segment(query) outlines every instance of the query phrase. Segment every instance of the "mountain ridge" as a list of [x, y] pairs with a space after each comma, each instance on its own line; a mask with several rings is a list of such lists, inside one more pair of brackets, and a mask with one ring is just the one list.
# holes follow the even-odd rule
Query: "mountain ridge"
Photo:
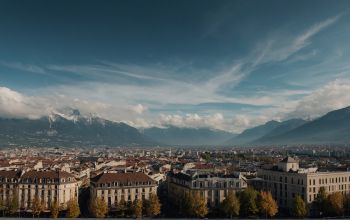
[[204, 128], [191, 128], [171, 126], [169, 126], [162, 128], [158, 127], [154, 127], [148, 128], [143, 129], [143, 133], [148, 137], [160, 143], [163, 143], [167, 145], [172, 145], [193, 146], [206, 146], [215, 145], [228, 139], [235, 136], [235, 134], [221, 130], [216, 129]]
[[347, 107], [329, 112], [313, 120], [306, 121], [302, 119], [292, 119], [280, 122], [272, 120], [261, 125], [247, 129], [237, 135], [226, 131], [207, 128], [186, 128], [171, 126], [161, 128], [157, 127], [138, 129], [121, 122], [115, 122], [91, 115], [87, 116], [82, 116], [78, 110], [70, 109], [66, 112], [62, 113], [53, 113], [47, 116], [38, 119], [12, 118], [0, 118], [0, 146], [22, 145], [33, 146], [157, 146], [161, 145], [166, 146], [172, 145], [177, 146], [248, 146], [271, 145], [310, 144], [350, 144], [350, 107]]
[[96, 117], [89, 118], [81, 117], [74, 120], [69, 120], [59, 115], [53, 115], [36, 119], [16, 119], [0, 118], [0, 145], [8, 145], [53, 146], [94, 146], [98, 145], [117, 146], [121, 146], [126, 145], [130, 146], [153, 145], [157, 143], [141, 134], [137, 129], [121, 122], [114, 122]]

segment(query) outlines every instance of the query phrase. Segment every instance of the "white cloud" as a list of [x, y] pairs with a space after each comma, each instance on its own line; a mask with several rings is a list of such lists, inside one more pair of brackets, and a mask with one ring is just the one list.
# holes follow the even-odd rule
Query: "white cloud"
[[175, 114], [170, 114], [166, 115], [164, 114], [160, 114], [160, 116], [156, 121], [156, 126], [168, 126], [170, 125], [180, 127], [193, 127], [197, 128], [204, 127], [219, 129], [225, 130], [229, 130], [230, 125], [226, 123], [224, 117], [221, 113], [217, 113], [210, 115], [201, 116], [197, 114], [193, 113], [195, 114], [187, 114], [183, 115]]
[[146, 107], [141, 104], [137, 104], [136, 106], [131, 106], [131, 110], [138, 114], [143, 114], [147, 109], [147, 107]]
[[295, 110], [288, 114], [287, 115], [288, 118], [298, 117], [307, 118], [313, 118], [318, 117], [330, 111], [341, 108], [346, 107], [350, 105], [350, 81], [344, 80], [336, 80], [331, 82], [320, 88], [314, 91], [310, 94], [305, 97], [296, 105]]
[[341, 16], [342, 15], [338, 15], [334, 17], [333, 17], [318, 23], [314, 25], [302, 34], [295, 39], [293, 46], [294, 50], [298, 50], [308, 44], [309, 44], [309, 39], [324, 29], [335, 23]]
[[15, 91], [9, 89], [5, 87], [0, 87], [0, 116], [14, 118], [28, 118], [33, 119], [38, 118], [44, 115], [47, 115], [48, 106], [43, 106], [43, 100], [39, 98], [38, 99], [33, 97], [25, 96]]
[[[271, 62], [278, 62], [286, 60], [290, 58], [298, 52], [307, 46], [311, 44], [311, 38], [326, 28], [337, 22], [341, 15], [337, 15], [337, 16], [327, 19], [316, 24], [311, 27], [295, 37], [294, 35], [288, 36], [285, 35], [281, 36], [275, 36], [271, 37], [264, 43], [259, 45], [256, 50], [253, 54], [254, 60], [253, 66], [257, 66], [263, 64]], [[310, 58], [313, 54], [307, 56], [301, 58]]]
[[27, 96], [5, 87], [0, 87], [0, 117], [13, 118], [26, 118], [35, 119], [46, 116], [52, 113], [59, 112], [65, 112], [66, 108], [78, 109], [82, 115], [89, 116], [90, 114], [114, 121], [130, 121], [130, 123], [136, 124], [136, 122], [132, 122], [147, 111], [147, 107], [140, 104], [134, 105], [127, 105], [121, 106], [105, 103], [98, 101], [90, 101], [77, 98], [70, 96], [59, 94], [43, 96]]
[[29, 72], [42, 74], [46, 74], [47, 73], [45, 69], [42, 67], [35, 65], [29, 64], [25, 64], [20, 62], [16, 62], [0, 61], [0, 65], [10, 68], [19, 70]]

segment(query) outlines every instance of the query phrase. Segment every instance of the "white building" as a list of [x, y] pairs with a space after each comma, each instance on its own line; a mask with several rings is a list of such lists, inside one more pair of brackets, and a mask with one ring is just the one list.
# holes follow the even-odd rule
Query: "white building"
[[316, 168], [312, 168], [304, 169], [299, 167], [299, 162], [291, 157], [287, 157], [278, 163], [277, 166], [271, 166], [258, 170], [258, 176], [262, 182], [261, 185], [262, 190], [270, 191], [278, 203], [281, 208], [291, 209], [293, 206], [293, 202], [296, 195], [301, 196], [307, 204], [311, 204], [315, 199], [321, 187], [325, 188], [327, 193], [341, 192], [344, 194], [350, 193], [350, 172], [318, 172]]
[[67, 203], [69, 200], [78, 198], [78, 183], [72, 174], [62, 171], [55, 171], [51, 170], [43, 171], [36, 171], [34, 170], [22, 173], [21, 171], [13, 171], [0, 171], [0, 196], [5, 203], [9, 202], [14, 196], [18, 198], [18, 203], [22, 211], [31, 211], [32, 203], [33, 199], [37, 197], [44, 205], [45, 210], [49, 210], [52, 204], [55, 202], [65, 210]]

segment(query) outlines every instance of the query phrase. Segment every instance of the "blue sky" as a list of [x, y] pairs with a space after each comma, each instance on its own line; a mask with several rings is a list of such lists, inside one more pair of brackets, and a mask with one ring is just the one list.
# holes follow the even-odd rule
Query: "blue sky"
[[0, 1], [0, 117], [38, 118], [53, 113], [69, 114], [67, 109], [76, 108], [84, 115], [94, 115], [115, 121], [123, 121], [137, 127], [162, 126], [172, 125], [184, 127], [207, 127], [237, 132], [273, 119], [280, 120], [291, 118], [315, 118], [329, 111], [349, 105], [350, 101], [350, 43], [350, 1], [257, 1], [213, 1], [199, 0], [161, 1], [152, 0], [148, 1], [42, 1]]

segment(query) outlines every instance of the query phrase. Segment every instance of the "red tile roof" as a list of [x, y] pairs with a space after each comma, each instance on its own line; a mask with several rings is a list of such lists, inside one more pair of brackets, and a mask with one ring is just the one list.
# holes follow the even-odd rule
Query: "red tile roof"
[[155, 181], [145, 174], [143, 173], [137, 172], [135, 173], [103, 173], [93, 178], [91, 181], [97, 184], [103, 184], [117, 182], [120, 184], [127, 185], [125, 184], [132, 183], [130, 184], [137, 183], [146, 183], [150, 182], [155, 185]]

